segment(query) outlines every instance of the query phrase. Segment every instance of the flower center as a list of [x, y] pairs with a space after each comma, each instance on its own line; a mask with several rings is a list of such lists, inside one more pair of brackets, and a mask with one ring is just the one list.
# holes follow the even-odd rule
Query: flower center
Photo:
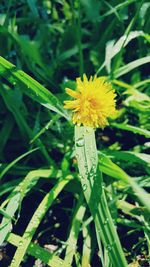
[[95, 100], [93, 99], [86, 99], [86, 100], [84, 99], [81, 104], [81, 108], [83, 116], [89, 116], [96, 112], [95, 109], [97, 105]]

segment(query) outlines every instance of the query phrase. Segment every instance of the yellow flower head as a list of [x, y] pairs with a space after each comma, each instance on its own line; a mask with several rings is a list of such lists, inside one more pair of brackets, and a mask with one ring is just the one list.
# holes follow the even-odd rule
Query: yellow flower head
[[92, 127], [103, 127], [107, 125], [108, 123], [108, 118], [113, 116], [116, 112], [115, 105], [115, 93], [110, 83], [108, 83], [104, 77], [96, 77], [96, 75], [88, 80], [85, 74], [83, 76], [83, 82], [80, 77], [76, 79], [77, 86], [76, 91], [66, 88], [66, 92], [76, 100], [68, 101], [64, 101], [65, 106], [64, 107], [64, 108], [73, 110], [73, 122], [74, 124]]

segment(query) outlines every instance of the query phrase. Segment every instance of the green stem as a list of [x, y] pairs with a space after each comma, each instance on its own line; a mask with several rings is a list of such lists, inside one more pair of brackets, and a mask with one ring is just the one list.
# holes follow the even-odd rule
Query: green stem
[[124, 254], [118, 237], [117, 232], [113, 223], [106, 199], [104, 190], [103, 185], [102, 176], [97, 167], [98, 165], [98, 159], [95, 138], [94, 130], [89, 127], [81, 127], [75, 126], [75, 140], [76, 154], [78, 162], [79, 171], [81, 179], [82, 188], [84, 193], [85, 198], [89, 207], [93, 218], [95, 223], [96, 232], [97, 236], [98, 244], [101, 243], [98, 241], [102, 240], [104, 247], [105, 247], [113, 267], [127, 267], [127, 263]]

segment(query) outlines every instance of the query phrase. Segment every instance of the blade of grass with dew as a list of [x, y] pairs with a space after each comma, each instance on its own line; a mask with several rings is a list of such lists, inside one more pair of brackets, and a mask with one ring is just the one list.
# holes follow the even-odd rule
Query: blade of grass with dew
[[3, 208], [8, 202], [12, 197], [18, 193], [20, 193], [20, 200], [22, 200], [25, 196], [28, 191], [32, 189], [33, 185], [34, 187], [35, 185], [39, 179], [40, 178], [48, 178], [55, 177], [56, 180], [62, 176], [62, 172], [58, 170], [52, 168], [50, 169], [42, 169], [30, 171], [25, 177], [14, 189], [4, 202], [2, 203], [1, 207]]
[[130, 131], [136, 134], [143, 135], [147, 138], [150, 138], [150, 131], [149, 131], [145, 129], [143, 129], [139, 127], [133, 126], [128, 124], [120, 123], [111, 123], [111, 127], [112, 125], [113, 127], [127, 131]]
[[4, 241], [7, 235], [12, 229], [12, 222], [11, 222], [13, 217], [15, 213], [18, 208], [20, 200], [20, 193], [19, 193], [15, 195], [11, 198], [11, 199], [7, 206], [5, 212], [12, 218], [9, 218], [3, 217], [2, 221], [0, 225], [0, 244], [1, 246]]
[[72, 264], [73, 258], [75, 254], [76, 250], [77, 240], [78, 242], [78, 237], [80, 229], [82, 222], [86, 209], [86, 208], [87, 207], [83, 206], [84, 199], [82, 193], [77, 203], [74, 213], [71, 225], [71, 227], [68, 239], [66, 243], [67, 245], [65, 256], [65, 259], [64, 257], [65, 262], [69, 264], [70, 265]]
[[98, 245], [102, 240], [104, 245], [107, 251], [111, 261], [114, 267], [118, 267], [122, 266], [127, 267], [127, 265], [122, 249], [117, 233], [110, 214], [106, 200], [104, 191], [102, 185], [102, 178], [101, 173], [97, 170], [98, 159], [94, 131], [91, 127], [83, 127], [75, 126], [75, 146], [78, 165], [83, 192], [92, 215], [95, 225], [97, 235]]
[[23, 182], [21, 182], [21, 183], [17, 188], [21, 193], [21, 200], [23, 199], [26, 194], [28, 190], [30, 190], [35, 183], [37, 183], [38, 179], [41, 178], [48, 178], [55, 177], [55, 179], [59, 179], [62, 175], [62, 172], [51, 167], [50, 169], [44, 169], [34, 170], [28, 173], [28, 174], [25, 178]]
[[21, 70], [18, 70], [15, 65], [14, 65], [5, 59], [1, 57], [0, 58], [0, 75], [10, 82], [13, 86], [14, 85], [18, 82], [20, 85], [20, 90], [25, 94], [42, 105], [57, 113], [58, 113], [62, 116], [68, 119], [68, 117], [65, 112], [56, 96], [55, 96], [43, 86], [38, 82], [32, 78], [27, 74]]
[[[64, 261], [53, 253], [48, 252], [48, 251], [37, 244], [31, 242], [27, 250], [27, 254], [28, 254], [36, 258], [41, 260], [44, 263], [51, 267], [59, 267], [63, 265]], [[7, 242], [8, 242], [13, 245], [17, 247], [19, 247], [19, 245], [22, 239], [23, 238], [15, 234], [11, 233], [7, 238]], [[68, 266], [66, 262], [65, 265], [67, 267], [71, 267], [69, 264]]]
[[39, 225], [45, 214], [52, 204], [58, 195], [69, 181], [70, 181], [72, 177], [68, 176], [65, 178], [63, 178], [59, 180], [55, 186], [51, 189], [49, 193], [47, 193], [43, 200], [41, 202], [36, 210], [33, 215], [23, 235], [20, 243], [11, 262], [10, 267], [19, 267], [25, 255], [29, 245], [30, 244], [34, 234], [35, 234], [36, 230]]
[[30, 144], [31, 144], [38, 138], [48, 130], [60, 117], [60, 116], [61, 115], [57, 114], [54, 116], [53, 117], [39, 132], [31, 139], [33, 140], [30, 140]]
[[16, 212], [21, 206], [20, 206], [23, 199], [29, 190], [31, 190], [34, 185], [35, 187], [35, 185], [39, 179], [40, 178], [49, 178], [53, 176], [57, 177], [57, 180], [61, 175], [61, 174], [52, 168], [53, 169], [45, 170], [47, 169], [41, 170], [35, 170], [28, 173], [27, 175], [21, 183], [17, 186], [15, 188], [12, 192], [3, 203], [2, 202], [1, 208], [3, 208], [7, 205], [5, 212], [12, 218], [10, 219], [4, 217], [2, 220], [0, 227], [1, 227], [0, 234], [0, 245], [1, 245], [12, 228], [12, 223], [13, 217]]

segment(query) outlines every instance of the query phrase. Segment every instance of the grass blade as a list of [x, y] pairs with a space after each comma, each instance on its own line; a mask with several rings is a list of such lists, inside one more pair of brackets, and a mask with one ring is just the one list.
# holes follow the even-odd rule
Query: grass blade
[[[34, 257], [39, 259], [44, 263], [51, 267], [61, 267], [59, 266], [64, 264], [62, 263], [64, 263], [66, 267], [72, 267], [66, 263], [60, 258], [52, 253], [49, 252], [44, 249], [37, 244], [31, 243], [30, 244], [27, 250], [27, 254], [28, 254]], [[22, 239], [23, 238], [15, 234], [11, 233], [8, 237], [7, 240], [9, 243], [17, 247], [19, 247], [19, 245]]]
[[98, 245], [102, 239], [103, 244], [106, 249], [109, 256], [114, 267], [127, 267], [127, 265], [122, 249], [118, 236], [111, 217], [106, 200], [104, 191], [102, 185], [102, 178], [101, 173], [97, 170], [98, 160], [97, 151], [96, 147], [94, 131], [91, 127], [83, 127], [75, 126], [75, 143], [76, 153], [78, 164], [82, 187], [86, 200], [92, 214], [95, 225], [97, 235]]
[[5, 211], [11, 218], [6, 218], [5, 216], [3, 219], [0, 226], [0, 244], [1, 246], [4, 241], [7, 235], [12, 229], [12, 224], [11, 219], [12, 217], [13, 219], [13, 217], [15, 213], [18, 208], [18, 207], [20, 200], [20, 195], [19, 193], [15, 195], [14, 195], [11, 199], [7, 206], [6, 210]]
[[8, 172], [11, 167], [12, 167], [19, 161], [25, 157], [38, 150], [38, 148], [34, 148], [36, 149], [33, 149], [25, 153], [18, 157], [13, 161], [6, 166], [5, 169], [4, 168], [0, 175], [0, 179], [2, 179], [4, 175]]
[[150, 195], [142, 188], [135, 182], [134, 178], [131, 177], [118, 166], [114, 163], [105, 155], [101, 153], [100, 160], [101, 164], [100, 165], [100, 170], [110, 176], [121, 180], [125, 183], [131, 186], [131, 187], [135, 193], [137, 197], [140, 201], [145, 207], [149, 212], [150, 210]]
[[70, 181], [70, 177], [65, 177], [67, 178], [61, 179], [58, 182], [44, 198], [36, 210], [31, 219], [27, 227], [19, 245], [14, 256], [12, 261], [10, 265], [10, 267], [19, 267], [21, 262], [22, 261], [30, 243], [36, 230], [45, 214], [50, 207], [53, 202], [56, 198], [57, 196], [62, 190], [66, 184]]
[[128, 124], [120, 123], [111, 123], [112, 126], [123, 130], [130, 131], [136, 134], [143, 135], [147, 138], [150, 138], [150, 131], [149, 131], [145, 129], [144, 129], [134, 126]]
[[146, 56], [146, 57], [141, 58], [131, 62], [131, 63], [126, 64], [125, 66], [121, 67], [118, 69], [114, 71], [114, 78], [120, 78], [118, 77], [122, 76], [136, 68], [144, 64], [150, 63], [150, 56]]
[[60, 102], [59, 101], [56, 96], [55, 96], [43, 86], [38, 82], [22, 71], [17, 69], [16, 66], [11, 63], [2, 57], [0, 57], [0, 75], [10, 82], [13, 86], [14, 85], [18, 82], [20, 85], [20, 90], [22, 90], [24, 94], [28, 95], [28, 96], [42, 105], [57, 113], [66, 118], [68, 118]]
[[69, 237], [67, 241], [67, 247], [65, 257], [65, 262], [71, 265], [76, 251], [76, 246], [78, 239], [78, 237], [83, 218], [85, 213], [86, 208], [83, 204], [84, 199], [82, 193], [81, 196], [78, 201], [74, 214], [72, 222], [72, 226], [70, 232]]

